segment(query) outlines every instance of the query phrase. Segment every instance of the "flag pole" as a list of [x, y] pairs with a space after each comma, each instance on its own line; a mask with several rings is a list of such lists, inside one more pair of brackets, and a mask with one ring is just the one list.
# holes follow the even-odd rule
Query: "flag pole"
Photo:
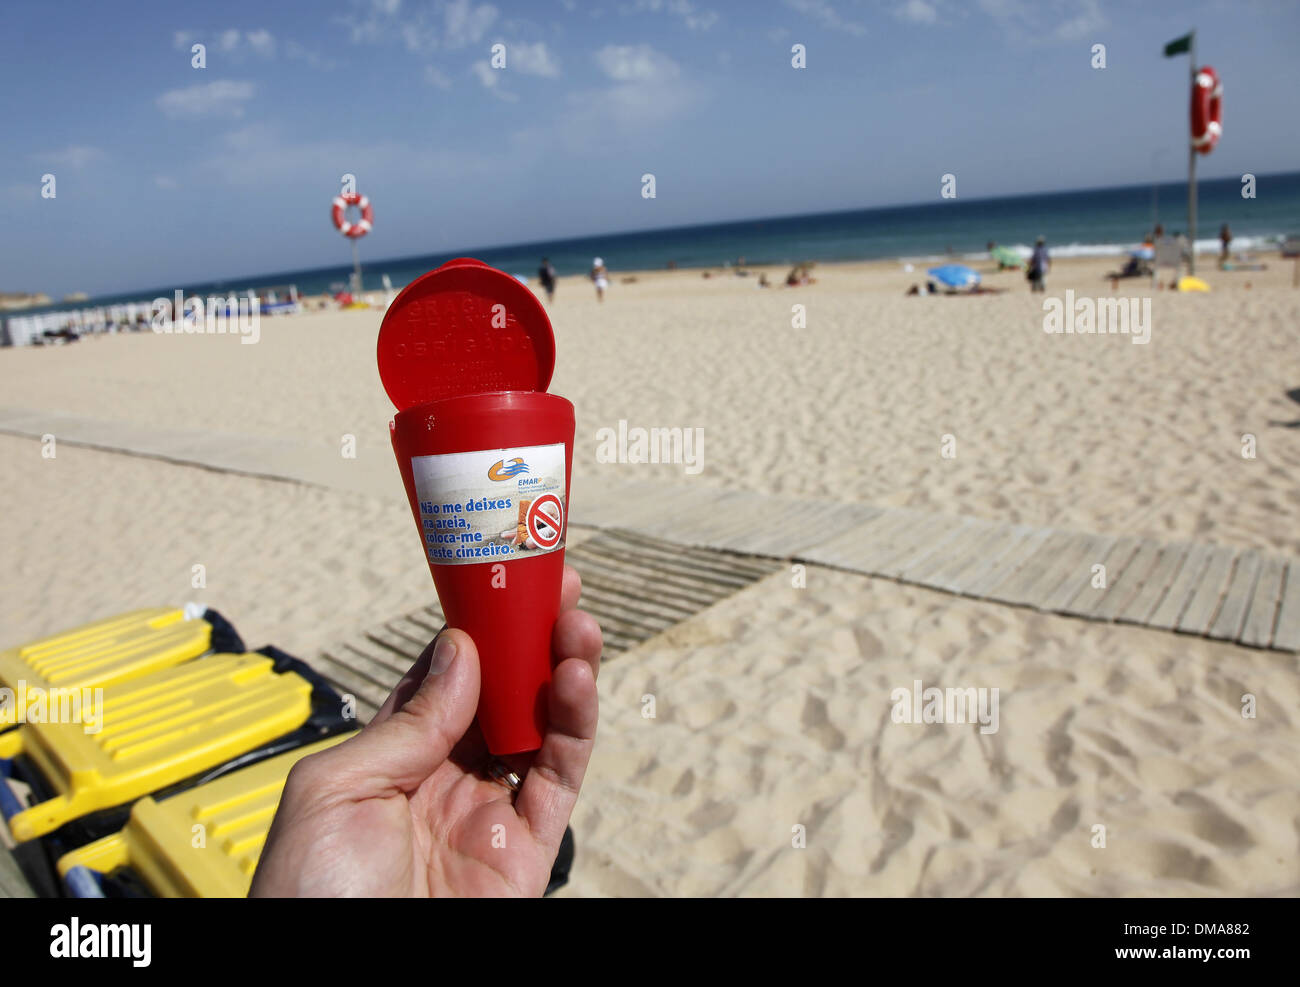
[[[1188, 267], [1189, 275], [1195, 276], [1197, 218], [1196, 149], [1193, 140], [1189, 137], [1188, 219], [1190, 244]], [[1195, 29], [1190, 34], [1190, 85], [1189, 99], [1195, 95], [1197, 69], [1195, 53]]]

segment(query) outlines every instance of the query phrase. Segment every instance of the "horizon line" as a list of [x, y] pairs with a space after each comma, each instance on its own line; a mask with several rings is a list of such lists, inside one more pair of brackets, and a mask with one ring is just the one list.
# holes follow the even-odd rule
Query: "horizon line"
[[[1103, 191], [1121, 191], [1172, 185], [1186, 185], [1185, 180], [1174, 179], [1079, 188], [1053, 189], [940, 201], [920, 200], [883, 205], [853, 206], [807, 212], [795, 212], [640, 228], [627, 230], [580, 233], [552, 239], [503, 242], [449, 250], [415, 252], [378, 258], [363, 265], [372, 269], [379, 265], [405, 262], [415, 258], [447, 255], [453, 257], [472, 257], [479, 253], [542, 246], [560, 246], [572, 242], [603, 237], [628, 237], [679, 230], [684, 231], [737, 224], [775, 222], [792, 219], [822, 217], [846, 213], [900, 210], [929, 205], [954, 204], [973, 204], [1047, 196], [1067, 195]], [[347, 266], [342, 264], [319, 264], [311, 267], [301, 267], [253, 275], [223, 276], [189, 279], [198, 283], [249, 282], [271, 280], [287, 275], [308, 273], [325, 268]], [[1258, 178], [1300, 176], [1300, 170], [1259, 173]], [[1240, 179], [1234, 175], [1198, 178], [1198, 184]], [[100, 292], [87, 298], [87, 303], [97, 298], [124, 296], [134, 292]], [[38, 309], [66, 303], [52, 299], [48, 306], [31, 306]], [[15, 314], [24, 310], [10, 310], [6, 315]], [[30, 294], [45, 294], [45, 291], [34, 291]]]

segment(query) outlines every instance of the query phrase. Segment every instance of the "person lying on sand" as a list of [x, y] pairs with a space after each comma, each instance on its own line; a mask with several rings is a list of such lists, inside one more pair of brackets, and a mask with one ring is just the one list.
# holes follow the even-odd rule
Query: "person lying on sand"
[[1147, 263], [1136, 255], [1131, 255], [1122, 269], [1117, 272], [1109, 272], [1102, 277], [1106, 279], [1121, 279], [1135, 277], [1151, 277], [1151, 268]]
[[798, 286], [812, 284], [816, 283], [816, 279], [811, 277], [810, 270], [813, 265], [808, 263], [794, 265], [788, 273], [785, 280], [786, 286]]
[[[949, 296], [964, 296], [994, 294], [1006, 293], [1007, 288], [995, 288], [976, 284], [966, 290], [951, 289], [940, 293], [933, 281], [926, 281], [926, 294], [943, 294]], [[917, 296], [921, 294], [920, 287], [914, 283], [904, 295], [909, 296]]]

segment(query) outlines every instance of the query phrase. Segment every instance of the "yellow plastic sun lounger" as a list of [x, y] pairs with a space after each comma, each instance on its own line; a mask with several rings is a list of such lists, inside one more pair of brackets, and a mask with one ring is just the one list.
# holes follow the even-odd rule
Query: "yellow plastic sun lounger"
[[199, 616], [188, 620], [186, 610], [171, 608], [148, 608], [122, 614], [0, 652], [0, 686], [13, 691], [0, 702], [0, 730], [24, 718], [19, 714], [41, 702], [48, 702], [56, 690], [94, 689], [135, 678], [157, 670], [172, 667], [206, 652], [212, 643], [213, 623]]
[[214, 655], [104, 688], [101, 708], [82, 713], [81, 721], [30, 723], [0, 735], [0, 760], [26, 756], [55, 792], [54, 796], [11, 815], [8, 821], [14, 840], [21, 842], [48, 834], [70, 820], [107, 807], [118, 806], [188, 778], [298, 728], [311, 715], [312, 684], [296, 672], [275, 673], [271, 657], [256, 653]]
[[114, 873], [125, 867], [157, 897], [246, 897], [290, 768], [303, 758], [347, 739], [353, 732], [295, 749], [165, 799], [143, 798], [134, 804], [128, 824], [120, 831], [63, 855], [57, 866], [68, 890], [76, 897], [103, 897], [98, 874], [110, 879]]

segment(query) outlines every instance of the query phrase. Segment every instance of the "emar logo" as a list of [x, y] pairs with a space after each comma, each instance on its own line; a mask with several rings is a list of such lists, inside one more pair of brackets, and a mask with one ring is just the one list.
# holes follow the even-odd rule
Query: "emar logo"
[[487, 474], [489, 479], [496, 481], [508, 480], [529, 472], [529, 468], [522, 458], [514, 458], [507, 464], [501, 459], [490, 467]]

